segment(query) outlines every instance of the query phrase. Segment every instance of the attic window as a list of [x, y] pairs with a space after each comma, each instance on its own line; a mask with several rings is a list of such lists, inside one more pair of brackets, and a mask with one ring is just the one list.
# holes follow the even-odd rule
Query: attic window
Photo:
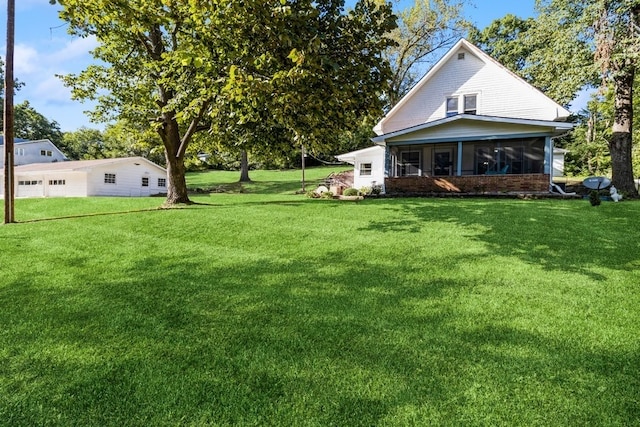
[[477, 95], [473, 94], [474, 95], [464, 95], [464, 113], [467, 114], [473, 114], [475, 115], [477, 111]]
[[459, 53], [458, 52], [457, 59], [460, 60], [464, 60], [465, 58], [465, 53], [463, 52]]
[[453, 96], [451, 97], [447, 97], [446, 102], [446, 117], [448, 117], [459, 114], [458, 113], [458, 98], [457, 96]]

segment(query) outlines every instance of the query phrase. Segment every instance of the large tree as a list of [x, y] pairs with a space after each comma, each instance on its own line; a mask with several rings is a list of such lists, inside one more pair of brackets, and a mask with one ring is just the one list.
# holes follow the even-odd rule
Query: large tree
[[587, 76], [596, 68], [599, 72], [603, 88], [612, 87], [614, 104], [612, 131], [608, 141], [611, 158], [612, 182], [620, 191], [631, 197], [637, 197], [638, 193], [635, 188], [632, 162], [634, 81], [637, 67], [640, 63], [640, 0], [537, 0], [542, 24], [540, 28], [556, 40], [566, 44], [566, 39], [577, 43], [585, 43], [592, 48], [590, 62], [582, 62], [562, 51], [554, 51], [551, 44], [544, 52], [545, 58], [557, 64], [564, 70], [587, 71]]
[[50, 120], [33, 108], [27, 100], [15, 106], [15, 133], [16, 137], [32, 140], [44, 139], [48, 139], [57, 145], [62, 142], [63, 136], [58, 123], [54, 120]]
[[167, 204], [189, 203], [186, 186], [184, 161], [188, 146], [197, 131], [211, 128], [221, 112], [231, 111], [233, 122], [242, 125], [255, 122], [268, 111], [270, 120], [315, 142], [322, 141], [327, 127], [348, 126], [352, 115], [375, 107], [378, 94], [374, 89], [387, 75], [379, 53], [389, 42], [382, 36], [394, 23], [388, 6], [379, 7], [372, 1], [360, 0], [351, 14], [344, 14], [344, 1], [222, 0], [214, 2], [202, 0], [60, 0], [62, 18], [67, 21], [71, 32], [81, 36], [94, 35], [100, 43], [92, 54], [101, 62], [76, 75], [63, 77], [77, 99], [91, 98], [99, 102], [92, 118], [101, 121], [120, 118], [155, 131], [164, 148], [169, 178]]

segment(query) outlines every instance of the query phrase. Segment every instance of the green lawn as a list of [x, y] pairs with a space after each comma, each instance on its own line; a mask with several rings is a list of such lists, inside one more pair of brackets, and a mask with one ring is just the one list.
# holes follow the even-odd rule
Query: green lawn
[[[200, 204], [176, 209], [157, 209], [162, 198], [18, 199], [15, 212], [20, 223], [0, 227], [0, 426], [55, 425], [138, 426], [175, 425], [388, 426], [429, 425], [640, 425], [640, 202], [604, 203], [595, 209], [585, 200], [385, 199], [351, 202], [308, 199], [293, 192], [300, 187], [300, 172], [255, 172], [251, 184], [236, 186], [237, 173], [216, 172], [189, 175], [191, 188], [222, 187], [227, 192], [192, 196]], [[327, 175], [329, 169], [311, 169], [310, 182]]]

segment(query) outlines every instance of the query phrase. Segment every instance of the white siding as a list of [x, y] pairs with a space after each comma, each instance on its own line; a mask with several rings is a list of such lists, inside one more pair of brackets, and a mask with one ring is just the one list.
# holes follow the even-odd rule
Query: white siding
[[[50, 164], [35, 164], [20, 166], [15, 169], [16, 197], [74, 197], [97, 196], [148, 196], [166, 192], [167, 173], [164, 169], [142, 158], [130, 158], [76, 161], [72, 161]], [[105, 173], [112, 173], [116, 175], [116, 184], [104, 184]], [[35, 186], [18, 185], [18, 181], [37, 181]], [[143, 186], [143, 177], [148, 178], [148, 186]], [[166, 184], [160, 188], [159, 184], [160, 179]], [[0, 197], [3, 192], [3, 186], [0, 186]]]
[[[488, 58], [480, 58], [462, 46], [431, 76], [420, 83], [415, 92], [405, 99], [393, 113], [381, 122], [384, 134], [440, 119], [446, 117], [445, 101], [448, 96], [459, 96], [459, 112], [463, 111], [462, 95], [467, 94], [477, 94], [477, 115], [552, 121], [565, 114], [560, 106], [551, 100], [542, 93]], [[457, 53], [464, 53], [464, 59], [459, 61]]]
[[[159, 169], [145, 163], [132, 161], [125, 163], [120, 163], [95, 167], [88, 176], [88, 196], [134, 196], [132, 197], [145, 196], [166, 192], [166, 187], [158, 187], [158, 178], [166, 178], [166, 173], [162, 173]], [[107, 173], [116, 175], [116, 183], [114, 184], [104, 182]], [[143, 187], [142, 183], [143, 176], [149, 178], [149, 187]]]
[[[38, 141], [31, 141], [15, 143], [14, 146], [14, 162], [15, 166], [37, 163], [49, 163], [61, 161], [65, 161], [66, 157], [55, 146], [50, 140], [40, 140]], [[0, 168], [4, 167], [4, 154], [0, 158]], [[5, 146], [0, 145], [3, 151]], [[40, 151], [45, 151], [43, 156]]]
[[[376, 147], [370, 150], [363, 151], [361, 155], [357, 156], [354, 165], [354, 188], [371, 187], [373, 184], [380, 185], [384, 184], [384, 179], [385, 175], [384, 164], [385, 156], [384, 158], [385, 149], [382, 147]], [[364, 163], [371, 163], [371, 175], [360, 176], [360, 166]]]

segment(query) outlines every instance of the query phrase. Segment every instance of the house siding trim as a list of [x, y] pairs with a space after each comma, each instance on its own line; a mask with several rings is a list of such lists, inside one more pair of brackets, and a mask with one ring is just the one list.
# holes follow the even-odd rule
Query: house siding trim
[[425, 144], [454, 143], [481, 141], [492, 141], [510, 139], [549, 137], [549, 133], [518, 133], [516, 134], [493, 135], [481, 136], [458, 137], [448, 138], [417, 139], [397, 141], [390, 141], [385, 144], [391, 146], [416, 145]]

